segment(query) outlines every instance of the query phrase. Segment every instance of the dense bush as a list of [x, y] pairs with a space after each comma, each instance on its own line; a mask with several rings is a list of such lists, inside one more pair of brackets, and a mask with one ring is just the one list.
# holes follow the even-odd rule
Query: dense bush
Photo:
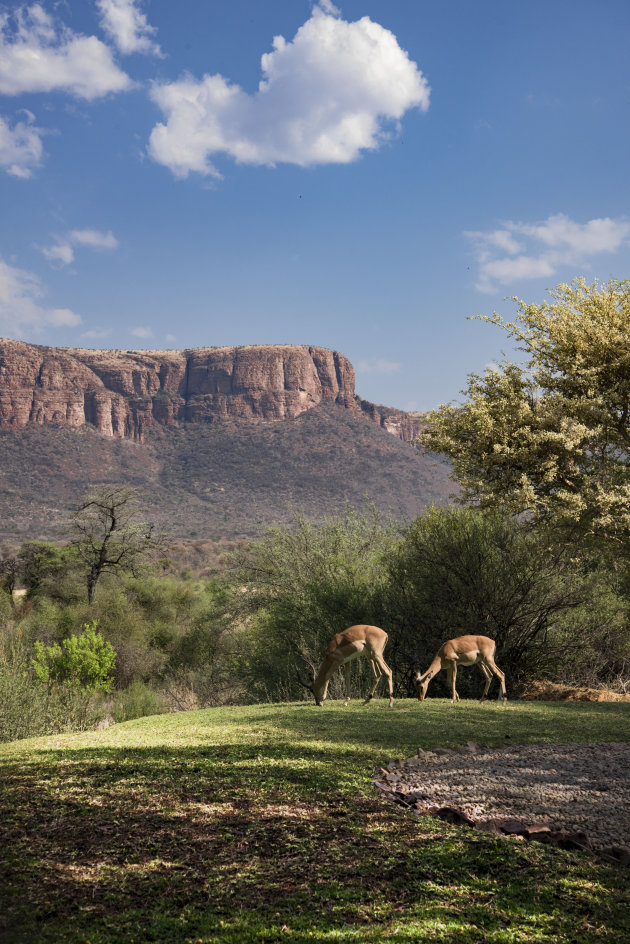
[[19, 629], [5, 623], [0, 639], [0, 742], [73, 730], [82, 730], [93, 726], [102, 717], [102, 703], [99, 697], [79, 686], [62, 681], [41, 680], [34, 671], [30, 652], [23, 639]]
[[[393, 644], [389, 654], [399, 678], [409, 680], [414, 668], [427, 668], [436, 651], [445, 640], [468, 634], [489, 636], [497, 642], [497, 662], [513, 682], [547, 664], [549, 633], [563, 613], [579, 606], [584, 598], [584, 590], [574, 565], [563, 552], [548, 546], [544, 535], [536, 533], [509, 516], [468, 509], [433, 509], [415, 521], [389, 562], [390, 586], [390, 612], [393, 623]], [[461, 690], [477, 689], [481, 673], [462, 675]]]
[[[232, 601], [233, 614], [242, 621], [241, 636], [247, 643], [242, 646], [240, 668], [249, 696], [255, 700], [303, 697], [303, 690], [297, 681], [296, 662], [315, 670], [332, 635], [355, 623], [383, 625], [387, 593], [386, 559], [400, 538], [399, 527], [384, 520], [375, 512], [360, 515], [350, 510], [343, 516], [315, 524], [300, 516], [292, 529], [271, 528], [251, 546], [236, 575], [237, 590]], [[362, 675], [370, 667], [357, 664], [355, 674]], [[333, 679], [330, 694], [337, 694], [339, 680]]]

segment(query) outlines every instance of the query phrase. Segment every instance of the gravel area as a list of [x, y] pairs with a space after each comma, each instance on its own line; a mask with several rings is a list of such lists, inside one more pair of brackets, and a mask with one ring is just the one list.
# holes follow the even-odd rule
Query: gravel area
[[377, 773], [374, 783], [392, 799], [426, 813], [432, 813], [482, 829], [550, 841], [573, 834], [573, 848], [588, 848], [626, 863], [630, 860], [630, 744], [621, 742], [556, 745], [535, 745], [486, 748], [469, 742], [467, 747], [453, 750], [441, 748], [418, 752], [418, 756], [402, 761], [394, 761]]

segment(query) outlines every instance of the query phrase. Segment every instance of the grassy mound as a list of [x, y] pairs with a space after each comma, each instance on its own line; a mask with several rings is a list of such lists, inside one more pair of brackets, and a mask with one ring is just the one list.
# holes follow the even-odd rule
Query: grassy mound
[[507, 706], [437, 700], [399, 703], [390, 711], [382, 700], [367, 707], [301, 704], [219, 709], [146, 718], [93, 733], [19, 742], [1, 747], [0, 867], [4, 904], [0, 916], [2, 942], [204, 942], [380, 942], [388, 940], [458, 944], [617, 942], [630, 940], [628, 874], [574, 852], [498, 839], [411, 814], [382, 801], [369, 782], [376, 767], [394, 757], [408, 756], [420, 747], [464, 745], [469, 738], [488, 744], [619, 740], [630, 735], [630, 705], [533, 702]]

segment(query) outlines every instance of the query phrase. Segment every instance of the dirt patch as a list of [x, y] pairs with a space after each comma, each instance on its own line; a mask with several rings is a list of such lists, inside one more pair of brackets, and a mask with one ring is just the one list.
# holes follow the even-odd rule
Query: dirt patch
[[608, 743], [511, 746], [503, 748], [488, 748], [469, 742], [466, 748], [419, 750], [417, 756], [403, 761], [395, 760], [377, 773], [374, 783], [389, 799], [415, 809], [418, 813], [435, 815], [455, 823], [493, 833], [553, 843], [562, 847], [589, 851], [612, 862], [630, 866], [630, 743]]
[[520, 697], [525, 700], [560, 701], [618, 702], [630, 702], [630, 694], [618, 693], [608, 689], [597, 689], [585, 687], [578, 687], [554, 683], [547, 681], [533, 681], [527, 683]]

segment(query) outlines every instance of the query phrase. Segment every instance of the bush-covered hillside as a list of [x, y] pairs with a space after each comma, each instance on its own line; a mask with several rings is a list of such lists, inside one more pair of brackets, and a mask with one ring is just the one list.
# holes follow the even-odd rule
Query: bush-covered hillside
[[177, 425], [148, 431], [145, 444], [107, 438], [88, 427], [73, 430], [48, 426], [0, 432], [0, 473], [4, 496], [0, 538], [55, 538], [61, 520], [93, 483], [118, 482], [141, 487], [150, 519], [177, 539], [252, 536], [268, 523], [288, 523], [297, 509], [317, 519], [340, 510], [348, 503], [362, 506], [366, 495], [381, 508], [391, 510], [396, 516], [410, 519], [429, 504], [446, 502], [455, 485], [449, 481], [450, 465], [386, 433], [364, 417], [335, 406], [323, 405], [291, 421], [233, 426], [226, 423]]

